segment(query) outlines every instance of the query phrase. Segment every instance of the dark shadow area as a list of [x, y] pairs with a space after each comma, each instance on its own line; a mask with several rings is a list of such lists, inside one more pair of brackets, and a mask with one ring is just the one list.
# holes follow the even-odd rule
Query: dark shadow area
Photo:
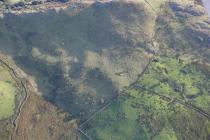
[[117, 47], [125, 48], [129, 51], [131, 48], [140, 47], [135, 44], [143, 44], [143, 42], [137, 42], [136, 38], [143, 40], [149, 40], [148, 36], [143, 35], [145, 31], [139, 26], [144, 26], [150, 17], [145, 8], [144, 5], [132, 3], [118, 2], [112, 2], [108, 3], [96, 3], [84, 9], [73, 16], [70, 16], [70, 9], [57, 12], [52, 10], [50, 11], [37, 13], [25, 14], [17, 16], [12, 14], [6, 14], [4, 18], [0, 20], [0, 48], [3, 52], [12, 56], [18, 65], [26, 72], [34, 77], [43, 96], [47, 100], [67, 111], [75, 117], [83, 119], [103, 106], [119, 93], [112, 80], [101, 70], [96, 67], [86, 67], [85, 65], [87, 52], [91, 52], [99, 56], [102, 51], [111, 49]]

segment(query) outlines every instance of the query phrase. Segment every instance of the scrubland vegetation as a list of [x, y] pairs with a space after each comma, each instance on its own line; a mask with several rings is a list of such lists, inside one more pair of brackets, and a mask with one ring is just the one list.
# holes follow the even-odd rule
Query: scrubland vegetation
[[[12, 14], [6, 14], [4, 18], [0, 18], [0, 51], [12, 57], [16, 65], [22, 69], [26, 74], [31, 76], [27, 83], [32, 83], [29, 89], [37, 89], [30, 92], [30, 96], [26, 102], [17, 125], [17, 131], [14, 136], [18, 139], [39, 139], [46, 138], [46, 140], [77, 138], [86, 139], [86, 135], [74, 132], [78, 127], [95, 140], [208, 140], [210, 136], [209, 108], [210, 104], [210, 90], [209, 45], [210, 35], [208, 31], [210, 24], [200, 6], [191, 7], [183, 1], [172, 2], [158, 0], [150, 3], [143, 0], [136, 2], [121, 2], [96, 3], [86, 7], [79, 12], [72, 14], [72, 9], [25, 14], [19, 16]], [[11, 117], [15, 112], [16, 86], [9, 73], [2, 67], [0, 75], [0, 119]], [[7, 134], [0, 126], [0, 136]], [[7, 126], [7, 122], [1, 121], [2, 126]], [[108, 105], [102, 112], [98, 110]], [[71, 130], [69, 135], [66, 130]], [[86, 120], [90, 120], [81, 126]], [[95, 112], [99, 113], [92, 117]]]
[[[107, 109], [101, 113], [91, 121], [86, 124], [83, 128], [88, 135], [95, 139], [99, 139], [104, 140], [108, 139], [125, 140], [129, 139], [132, 140], [167, 140], [190, 139], [195, 140], [199, 140], [208, 139], [210, 124], [208, 120], [202, 116], [193, 111], [186, 108], [182, 105], [174, 104], [164, 100], [157, 95], [153, 95], [146, 91], [132, 89], [122, 96], [120, 98], [117, 102], [115, 102]], [[198, 119], [201, 121], [195, 123], [194, 121]], [[196, 132], [200, 135], [197, 135], [193, 132]]]
[[[162, 56], [157, 56], [153, 61], [143, 76], [139, 80], [137, 84], [144, 88], [131, 88], [122, 95], [117, 102], [113, 103], [110, 107], [87, 124], [83, 129], [91, 136], [95, 139], [103, 139], [101, 140], [112, 139], [126, 140], [128, 139], [135, 140], [139, 139], [146, 140], [166, 140], [190, 139], [197, 140], [208, 139], [210, 124], [207, 118], [193, 110], [186, 107], [186, 106], [173, 102], [175, 97], [191, 103], [198, 107], [208, 107], [210, 102], [208, 89], [207, 85], [209, 77], [193, 63], [189, 61], [185, 62], [177, 58]], [[166, 100], [161, 96], [158, 95], [163, 95], [172, 99], [172, 100]], [[195, 120], [200, 120], [200, 123], [194, 123]], [[194, 134], [195, 130], [199, 135]], [[201, 102], [200, 98], [204, 99]], [[206, 108], [208, 112], [208, 108]]]

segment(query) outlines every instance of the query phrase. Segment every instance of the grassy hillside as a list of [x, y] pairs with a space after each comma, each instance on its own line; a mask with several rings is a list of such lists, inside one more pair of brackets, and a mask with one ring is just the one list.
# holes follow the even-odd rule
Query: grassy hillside
[[78, 14], [72, 16], [66, 11], [62, 11], [58, 13], [51, 11], [44, 13], [36, 13], [32, 16], [28, 14], [21, 16], [17, 16], [9, 14], [5, 16], [2, 20], [1, 36], [0, 41], [2, 45], [0, 46], [1, 50], [8, 54], [12, 55], [18, 65], [24, 69], [36, 79], [39, 88], [46, 100], [47, 100], [76, 116], [84, 117], [93, 112], [103, 105], [100, 100], [107, 102], [118, 94], [118, 92], [136, 80], [138, 74], [140, 74], [152, 55], [148, 48], [146, 42], [151, 41], [154, 24], [154, 19], [150, 9], [143, 4], [138, 3], [112, 2], [98, 5], [94, 4], [86, 8]]
[[[86, 120], [95, 112], [115, 100], [108, 108], [101, 112], [80, 128], [96, 140], [106, 140], [110, 139], [121, 140], [189, 140], [208, 140], [210, 135], [209, 113], [210, 97], [209, 81], [210, 65], [209, 57], [210, 45], [210, 23], [202, 6], [197, 4], [193, 0], [187, 1], [150, 1], [139, 0], [135, 2], [127, 2], [123, 1], [102, 3], [98, 2], [88, 6], [73, 14], [74, 9], [70, 8], [65, 10], [40, 12], [17, 15], [7, 13], [0, 21], [0, 50], [4, 53], [11, 56], [18, 67], [31, 76], [35, 83], [30, 85], [36, 87], [41, 97], [32, 94], [20, 118], [15, 136], [21, 140], [23, 136], [17, 132], [24, 133], [25, 138], [30, 140], [35, 134], [37, 139], [43, 139], [46, 135], [48, 139], [67, 139], [66, 129], [70, 129], [77, 136], [73, 129]], [[15, 86], [7, 80], [0, 82], [0, 88], [4, 94], [0, 94], [0, 104], [9, 104], [6, 112], [1, 113], [5, 108], [0, 105], [0, 115], [9, 117], [13, 112]], [[73, 123], [70, 123], [72, 119], [79, 119]], [[27, 116], [24, 124], [20, 122]], [[69, 112], [69, 116], [60, 112]], [[82, 133], [82, 140], [86, 137]], [[61, 123], [57, 128], [55, 126]]]
[[1, 92], [0, 101], [0, 119], [4, 119], [10, 117], [12, 115], [13, 115], [15, 107], [15, 93], [16, 95], [15, 91], [16, 89], [15, 85], [15, 81], [12, 78], [8, 70], [3, 66], [2, 65], [0, 70], [1, 72], [0, 76], [1, 74], [0, 80], [1, 78], [0, 85], [0, 90], [1, 88], [0, 94]]
[[157, 95], [154, 95], [146, 91], [140, 90], [135, 90], [131, 89], [124, 95], [115, 102], [104, 111], [97, 116], [82, 127], [85, 132], [94, 139], [107, 140], [105, 139], [127, 140], [127, 139], [134, 140], [172, 140], [184, 139], [201, 140], [208, 140], [210, 132], [209, 130], [210, 126], [209, 120], [204, 117], [189, 109], [182, 105], [170, 103], [170, 101], [167, 101]]
[[156, 57], [154, 61], [150, 67], [145, 75], [139, 81], [141, 85], [142, 86], [146, 88], [154, 91], [158, 93], [164, 94], [167, 96], [172, 96], [191, 102], [196, 104], [199, 106], [204, 107], [209, 106], [210, 97], [209, 94], [209, 89], [208, 85], [210, 84], [209, 77], [209, 73], [207, 73], [202, 69], [199, 66], [196, 62], [184, 61], [178, 58], [164, 57], [165, 56], [161, 57]]
[[11, 123], [15, 117], [16, 114], [18, 109], [19, 103], [23, 95], [22, 87], [21, 86], [19, 82], [15, 79], [14, 75], [11, 71], [4, 63], [0, 62], [0, 137], [2, 140], [6, 140], [9, 138], [9, 134], [10, 136], [12, 130], [13, 124]]

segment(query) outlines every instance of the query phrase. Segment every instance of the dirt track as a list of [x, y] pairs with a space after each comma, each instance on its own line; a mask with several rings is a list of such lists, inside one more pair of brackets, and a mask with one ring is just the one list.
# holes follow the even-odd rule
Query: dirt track
[[[26, 102], [28, 98], [28, 94], [27, 89], [24, 83], [18, 75], [17, 73], [18, 73], [15, 69], [8, 64], [6, 56], [5, 56], [2, 54], [0, 54], [0, 62], [8, 68], [14, 80], [18, 82], [23, 90], [24, 92], [24, 96], [22, 100], [20, 102], [17, 108], [17, 112], [13, 120], [12, 121], [13, 127], [14, 125], [14, 130], [12, 131], [15, 131], [17, 125], [16, 125], [21, 112], [22, 108]], [[12, 140], [14, 139], [12, 135], [13, 135], [12, 133], [10, 139]]]
[[23, 98], [20, 102], [18, 106], [17, 112], [14, 118], [11, 123], [13, 124], [13, 128], [10, 135], [10, 140], [30, 140], [36, 138], [34, 139], [56, 140], [60, 138], [61, 137], [69, 137], [69, 136], [76, 139], [77, 135], [77, 133], [75, 133], [77, 126], [77, 122], [76, 120], [62, 121], [69, 117], [69, 115], [43, 99], [42, 98], [42, 97], [37, 94], [37, 90], [34, 81], [18, 68], [16, 70], [16, 66], [10, 65], [9, 59], [4, 55], [0, 53], [0, 63], [4, 64], [10, 71], [13, 76], [14, 80], [18, 82], [21, 87], [22, 87], [25, 93], [24, 97]]

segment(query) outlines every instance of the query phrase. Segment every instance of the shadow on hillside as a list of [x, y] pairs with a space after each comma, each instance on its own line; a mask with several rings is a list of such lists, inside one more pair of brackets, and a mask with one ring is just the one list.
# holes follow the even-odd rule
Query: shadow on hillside
[[12, 55], [17, 64], [29, 74], [35, 77], [37, 81], [38, 87], [45, 99], [60, 107], [66, 111], [70, 112], [75, 117], [81, 117], [83, 119], [110, 101], [112, 98], [117, 96], [116, 88], [111, 80], [102, 72], [98, 68], [88, 69], [84, 65], [87, 52], [91, 51], [99, 55], [103, 49], [107, 49], [115, 47], [136, 47], [132, 41], [125, 37], [127, 32], [123, 32], [125, 35], [120, 34], [116, 27], [122, 24], [123, 30], [127, 31], [128, 26], [134, 24], [142, 25], [147, 18], [144, 7], [140, 4], [111, 2], [106, 4], [96, 3], [85, 9], [73, 16], [70, 16], [71, 9], [58, 12], [54, 11], [26, 14], [18, 16], [11, 14], [7, 14], [0, 22], [0, 50], [7, 54]]

